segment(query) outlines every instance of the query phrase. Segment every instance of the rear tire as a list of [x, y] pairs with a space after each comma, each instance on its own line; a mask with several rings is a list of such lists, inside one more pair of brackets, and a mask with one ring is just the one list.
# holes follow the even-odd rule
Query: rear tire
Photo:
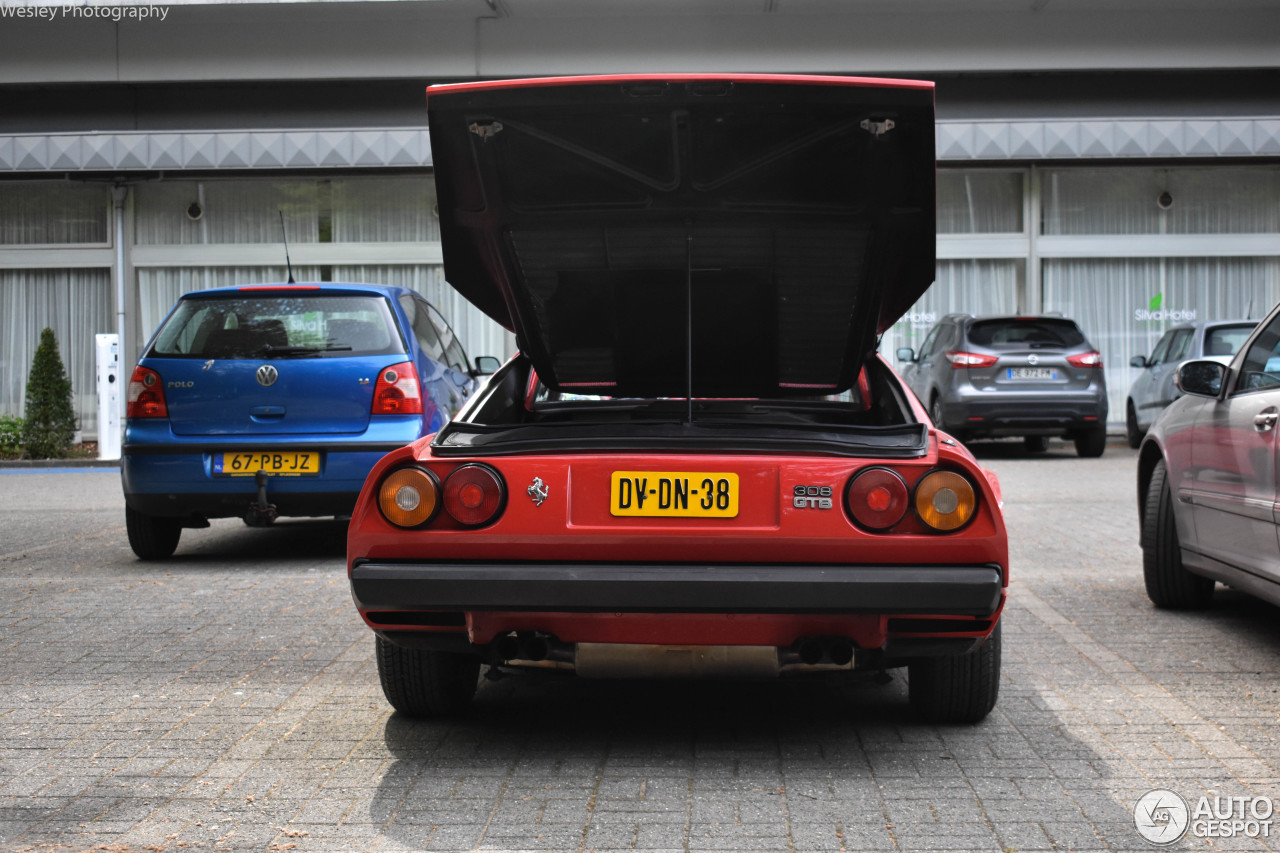
[[1044, 452], [1048, 449], [1049, 439], [1047, 436], [1035, 435], [1024, 436], [1024, 443], [1026, 451], [1032, 453]]
[[138, 558], [144, 560], [156, 560], [169, 558], [175, 552], [182, 530], [180, 522], [175, 519], [149, 516], [137, 511], [126, 505], [126, 528], [130, 546]]
[[456, 715], [468, 707], [476, 691], [480, 664], [480, 658], [460, 654], [431, 650], [404, 648], [379, 637], [375, 637], [378, 672], [384, 695], [396, 711], [409, 717], [420, 718], [442, 717]]
[[1210, 605], [1215, 589], [1215, 581], [1187, 571], [1182, 563], [1171, 492], [1168, 482], [1166, 463], [1162, 459], [1153, 470], [1143, 506], [1142, 526], [1140, 541], [1143, 553], [1143, 576], [1148, 597], [1157, 607], [1171, 609], [1204, 609]]
[[1085, 458], [1097, 458], [1103, 455], [1106, 447], [1107, 437], [1105, 427], [1098, 427], [1078, 434], [1073, 438], [1078, 457]]
[[929, 411], [930, 417], [933, 420], [935, 428], [947, 432], [951, 432], [944, 422], [942, 404], [936, 392], [931, 398]]
[[1001, 662], [1001, 627], [998, 622], [988, 638], [980, 647], [962, 655], [923, 659], [909, 665], [908, 670], [910, 704], [920, 716], [933, 723], [976, 723], [985, 718], [994, 707], [998, 697]]
[[1133, 402], [1129, 400], [1126, 407], [1126, 437], [1129, 447], [1135, 449], [1139, 447], [1144, 436], [1145, 432], [1139, 427]]

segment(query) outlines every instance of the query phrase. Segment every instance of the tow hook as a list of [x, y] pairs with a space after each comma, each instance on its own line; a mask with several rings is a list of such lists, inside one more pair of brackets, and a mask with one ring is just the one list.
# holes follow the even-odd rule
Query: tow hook
[[267, 472], [259, 470], [255, 475], [255, 484], [257, 488], [256, 502], [250, 504], [245, 516], [245, 523], [250, 526], [258, 527], [269, 525], [276, 520], [278, 513], [276, 506], [268, 502], [266, 488], [268, 477]]

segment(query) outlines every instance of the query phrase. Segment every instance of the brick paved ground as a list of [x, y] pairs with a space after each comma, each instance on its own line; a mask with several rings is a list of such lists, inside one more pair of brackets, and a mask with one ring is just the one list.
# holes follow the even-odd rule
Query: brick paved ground
[[[1207, 614], [1156, 613], [1141, 591], [1131, 450], [1113, 446], [1101, 460], [1081, 460], [1057, 443], [1034, 460], [1000, 446], [979, 453], [1003, 478], [1016, 579], [1005, 623], [1005, 663], [1000, 704], [985, 724], [972, 727], [923, 726], [907, 713], [904, 683], [782, 682], [755, 684], [612, 683], [516, 678], [482, 684], [473, 716], [459, 723], [411, 723], [392, 716], [378, 689], [371, 637], [354, 614], [343, 570], [343, 525], [293, 521], [258, 531], [229, 520], [186, 534], [174, 560], [143, 565], [127, 549], [117, 473], [109, 470], [51, 473], [0, 471], [0, 849], [15, 851], [343, 850], [946, 851], [1145, 850], [1131, 818], [1136, 799], [1157, 786], [1193, 799], [1203, 794], [1280, 796], [1280, 610], [1227, 591]], [[1216, 840], [1213, 850], [1277, 850], [1280, 840]], [[1210, 850], [1208, 841], [1188, 838], [1174, 849]]]

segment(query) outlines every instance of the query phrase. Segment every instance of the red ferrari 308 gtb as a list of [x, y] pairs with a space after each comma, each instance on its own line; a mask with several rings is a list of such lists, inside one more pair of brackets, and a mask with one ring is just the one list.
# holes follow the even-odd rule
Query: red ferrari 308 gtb
[[908, 667], [911, 704], [928, 720], [980, 721], [996, 703], [1008, 559], [998, 484], [957, 441], [939, 431], [877, 352], [878, 337], [931, 286], [936, 265], [933, 84], [915, 81], [767, 75], [640, 75], [486, 82], [431, 87], [428, 108], [447, 279], [468, 299], [515, 334], [520, 349], [440, 432], [387, 455], [369, 475], [350, 524], [349, 578], [358, 611], [374, 632], [383, 691], [397, 711], [414, 717], [454, 713], [472, 700], [480, 666], [572, 668], [579, 676], [768, 676]]

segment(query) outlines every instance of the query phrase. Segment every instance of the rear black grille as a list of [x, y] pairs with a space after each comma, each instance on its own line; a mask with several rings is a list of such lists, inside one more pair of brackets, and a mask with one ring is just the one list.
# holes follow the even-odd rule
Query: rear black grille
[[939, 634], [962, 633], [985, 633], [991, 626], [991, 620], [890, 618], [888, 622], [888, 631], [891, 635], [896, 634]]
[[466, 618], [463, 612], [409, 611], [372, 611], [365, 614], [369, 622], [379, 625], [396, 625], [426, 627], [455, 628], [466, 628]]

